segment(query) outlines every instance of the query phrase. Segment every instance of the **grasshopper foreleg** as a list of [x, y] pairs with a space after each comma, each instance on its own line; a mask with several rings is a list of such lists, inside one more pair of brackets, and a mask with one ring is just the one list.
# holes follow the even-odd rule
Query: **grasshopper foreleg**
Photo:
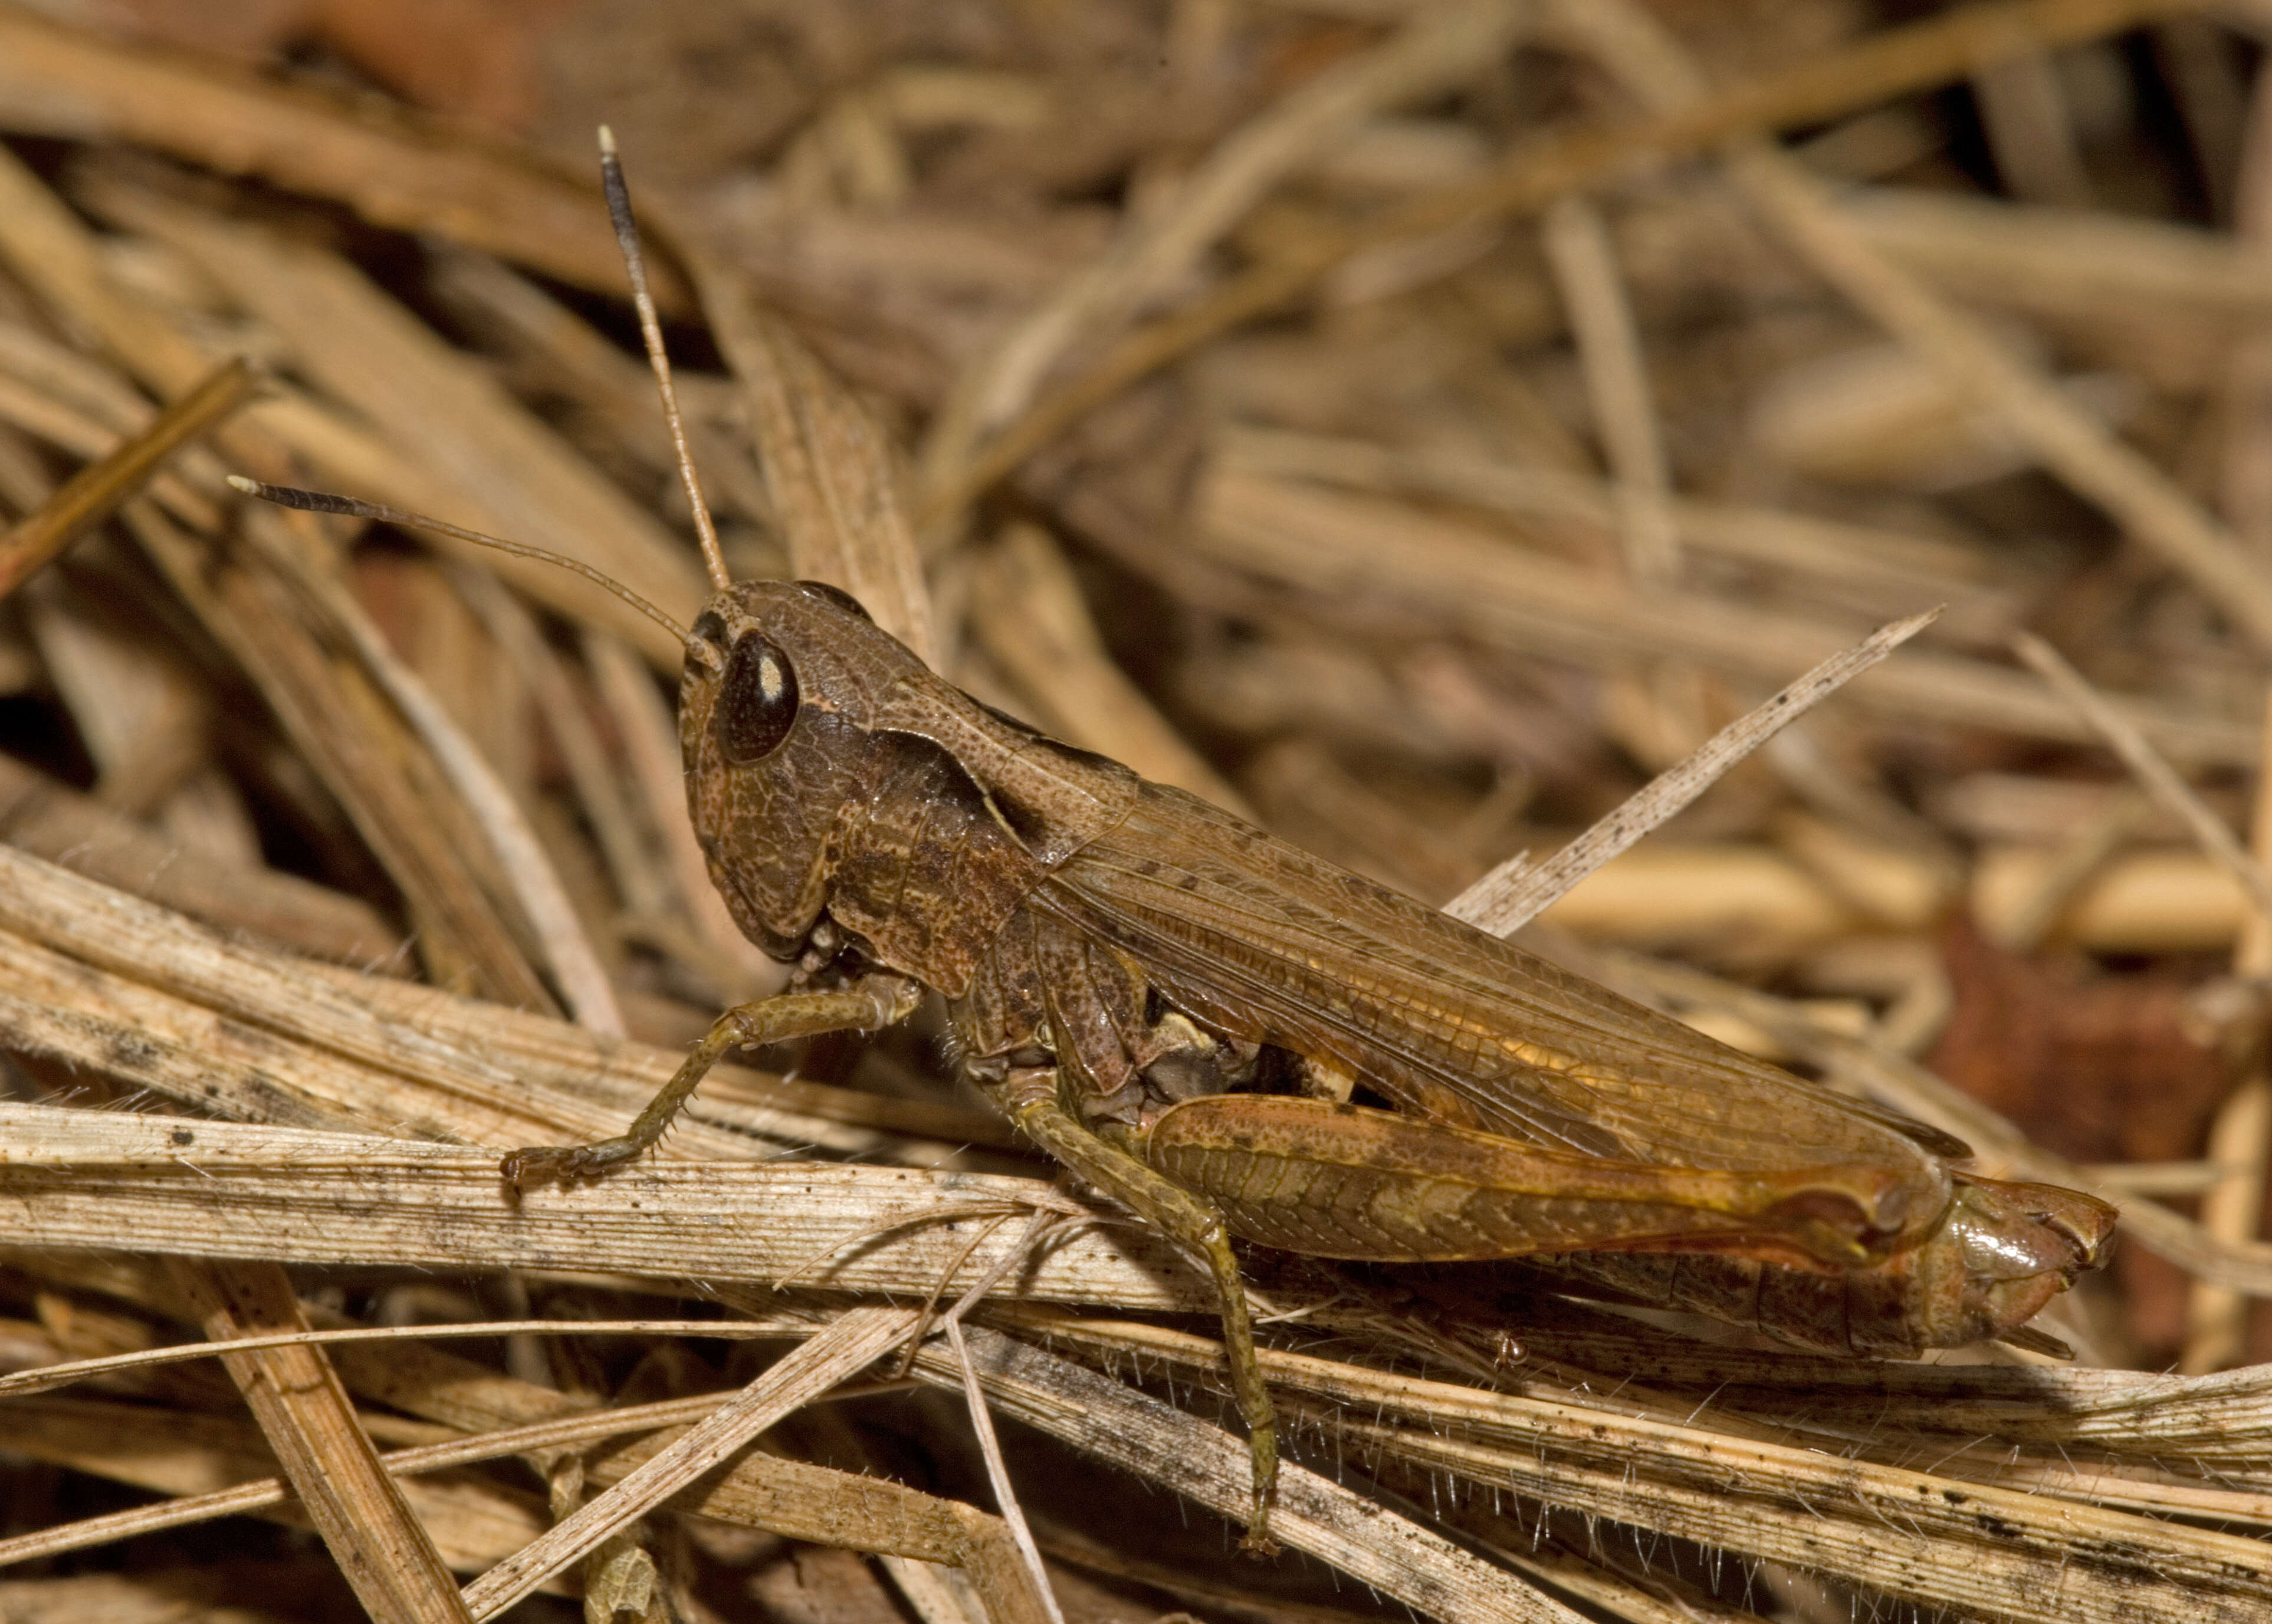
[[1054, 1084], [1020, 1087], [1028, 1078], [1014, 1072], [1002, 1087], [1013, 1121], [1058, 1163], [1122, 1202], [1205, 1264], [1214, 1279], [1235, 1399], [1250, 1432], [1253, 1507], [1243, 1549], [1263, 1555], [1276, 1552], [1267, 1523], [1278, 1471], [1274, 1410], [1261, 1375], [1243, 1281], [1231, 1248], [1229, 1225], [1215, 1204], [1170, 1182], [1129, 1152], [1085, 1128], [1060, 1102]]
[[921, 994], [915, 984], [899, 976], [868, 976], [842, 989], [780, 995], [725, 1010], [624, 1134], [587, 1145], [522, 1148], [508, 1153], [499, 1164], [504, 1179], [515, 1188], [531, 1181], [591, 1176], [612, 1166], [635, 1158], [656, 1143], [707, 1072], [729, 1053], [741, 1047], [759, 1047], [796, 1038], [842, 1030], [874, 1030], [893, 1024], [912, 1012]]

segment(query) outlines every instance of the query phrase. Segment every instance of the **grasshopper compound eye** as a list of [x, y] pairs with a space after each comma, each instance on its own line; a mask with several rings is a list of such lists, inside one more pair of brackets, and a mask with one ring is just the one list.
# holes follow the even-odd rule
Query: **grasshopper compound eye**
[[746, 765], [768, 756], [782, 744], [795, 722], [799, 704], [799, 689], [794, 668], [782, 651], [760, 633], [748, 630], [736, 639], [729, 656], [713, 715], [712, 728], [722, 756], [730, 765]]

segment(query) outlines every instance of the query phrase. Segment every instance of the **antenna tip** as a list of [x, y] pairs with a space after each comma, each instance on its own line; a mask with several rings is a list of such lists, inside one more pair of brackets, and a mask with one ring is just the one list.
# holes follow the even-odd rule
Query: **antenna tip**
[[231, 473], [226, 476], [226, 482], [234, 488], [244, 494], [257, 495], [264, 489], [260, 482], [242, 475]]
[[611, 157], [617, 156], [617, 151], [616, 139], [610, 126], [602, 123], [598, 128], [598, 140], [600, 150], [603, 156]]

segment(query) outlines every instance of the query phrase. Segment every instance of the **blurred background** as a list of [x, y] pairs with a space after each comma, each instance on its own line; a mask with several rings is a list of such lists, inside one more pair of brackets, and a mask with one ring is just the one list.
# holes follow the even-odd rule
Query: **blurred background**
[[[1950, 7], [1866, 0], [57, 0], [0, 12], [0, 505], [18, 518], [213, 361], [254, 357], [264, 475], [407, 506], [584, 558], [686, 620], [704, 593], [691, 529], [593, 178], [595, 125], [620, 140], [711, 505], [736, 575], [825, 574], [977, 697], [1434, 904], [1520, 852], [1543, 857], [1798, 673], [1886, 622], [1943, 605], [1935, 623], [1550, 910], [1536, 940], [1757, 1054], [1810, 1066], [1839, 1038], [1928, 1067], [2128, 1199], [2158, 1201], [2234, 1244], [2261, 1227], [2272, 809], [2260, 785], [2272, 587], [2272, 6], [2090, 4]], [[399, 720], [294, 590], [228, 577], [203, 549], [227, 507], [210, 475], [243, 451], [180, 470], [0, 606], [0, 835], [261, 941], [680, 1046], [769, 972], [721, 916], [679, 818], [669, 639], [572, 577], [370, 526], [306, 533], [299, 567], [337, 586], [480, 756], [532, 841], [528, 883], [424, 731]], [[2132, 1244], [2065, 1328], [2096, 1364], [2204, 1371], [2272, 1358], [2272, 1315]], [[941, 1098], [931, 1051], [815, 1045], [799, 1075], [908, 1100]], [[2183, 782], [2156, 792], [2014, 639], [2055, 650]], [[582, 944], [564, 962], [548, 896]]]

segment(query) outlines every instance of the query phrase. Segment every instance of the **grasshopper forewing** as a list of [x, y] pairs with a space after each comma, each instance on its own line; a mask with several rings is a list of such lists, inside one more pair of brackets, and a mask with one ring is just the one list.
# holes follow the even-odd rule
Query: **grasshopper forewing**
[[[903, 1019], [927, 986], [945, 998], [960, 1066], [1040, 1147], [1170, 1235], [1213, 1275], [1237, 1404], [1251, 1431], [1255, 1494], [1248, 1544], [1265, 1549], [1276, 1445], [1231, 1238], [1318, 1256], [1389, 1263], [1552, 1256], [1611, 1288], [1737, 1321], [1827, 1352], [1902, 1353], [1995, 1337], [2051, 1347], [2025, 1321], [2104, 1255], [2115, 1213], [2088, 1195], [1971, 1175], [1961, 1141], [1805, 1082], [1103, 758], [1045, 737], [955, 689], [831, 585], [727, 578], [690, 466], [684, 472], [717, 590], [687, 634], [679, 717], [691, 815], [714, 881], [746, 936], [795, 970], [788, 992], [727, 1011], [625, 1136], [589, 1146], [516, 1151], [503, 1164], [512, 1182], [592, 1174], [652, 1146], [711, 1065], [736, 1047]], [[677, 417], [611, 145], [603, 136], [603, 170], [668, 416]], [[371, 504], [238, 482], [272, 499], [508, 543]]]

